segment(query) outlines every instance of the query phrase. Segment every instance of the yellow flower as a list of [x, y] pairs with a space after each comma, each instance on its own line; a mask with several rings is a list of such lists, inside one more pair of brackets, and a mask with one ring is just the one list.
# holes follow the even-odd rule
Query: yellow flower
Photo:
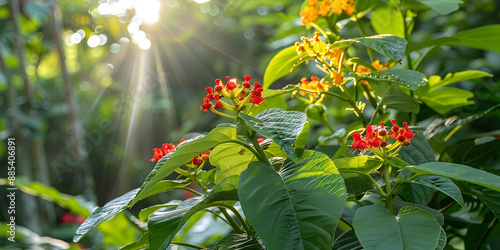
[[318, 16], [323, 16], [327, 17], [334, 13], [340, 15], [343, 11], [347, 15], [352, 15], [356, 10], [354, 6], [355, 0], [320, 0], [319, 5], [317, 0], [309, 0], [308, 5], [306, 5], [300, 14], [301, 19], [301, 24], [305, 24], [317, 21]]
[[307, 6], [306, 6], [300, 14], [301, 19], [301, 24], [313, 23], [317, 20], [318, 16], [318, 10], [314, 7], [309, 5]]

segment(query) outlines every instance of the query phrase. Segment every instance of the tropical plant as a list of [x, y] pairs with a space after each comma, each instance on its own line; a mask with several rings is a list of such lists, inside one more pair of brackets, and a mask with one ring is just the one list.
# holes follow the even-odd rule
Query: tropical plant
[[[180, 189], [192, 193], [194, 197], [181, 201], [172, 201], [143, 209], [138, 218], [148, 224], [138, 242], [127, 245], [122, 249], [166, 249], [171, 243], [201, 249], [206, 247], [175, 240], [176, 236], [197, 213], [206, 212], [212, 214], [232, 227], [232, 233], [224, 236], [210, 247], [217, 249], [413, 249], [453, 249], [462, 245], [467, 249], [485, 249], [498, 235], [500, 177], [492, 158], [499, 143], [497, 131], [469, 135], [465, 138], [458, 138], [460, 129], [496, 110], [498, 105], [466, 111], [460, 108], [474, 103], [472, 92], [450, 85], [461, 81], [489, 77], [489, 73], [473, 70], [449, 73], [444, 78], [437, 75], [427, 76], [418, 70], [434, 52], [443, 46], [461, 45], [481, 49], [498, 51], [500, 26], [492, 25], [461, 31], [451, 36], [420, 42], [410, 40], [417, 18], [425, 13], [434, 12], [445, 15], [457, 10], [460, 2], [453, 0], [427, 1], [393, 1], [305, 0], [301, 10], [301, 23], [317, 32], [310, 38], [306, 37], [276, 54], [267, 66], [262, 83], [251, 83], [252, 78], [246, 75], [240, 85], [236, 78], [216, 79], [214, 87], [208, 87], [200, 108], [234, 120], [232, 124], [222, 123], [207, 133], [174, 144], [168, 143], [154, 149], [153, 161], [157, 163], [142, 185], [96, 209], [78, 229], [74, 238], [75, 243], [99, 224], [151, 195]], [[317, 76], [303, 77], [301, 82], [276, 90], [267, 89], [275, 82], [302, 64], [317, 67]], [[351, 23], [358, 24], [361, 38], [343, 38], [343, 27]], [[344, 120], [331, 125], [330, 115], [343, 114]], [[378, 34], [368, 36], [365, 27], [367, 20]], [[164, 179], [175, 173], [177, 180]], [[319, 145], [308, 149], [308, 142]]]

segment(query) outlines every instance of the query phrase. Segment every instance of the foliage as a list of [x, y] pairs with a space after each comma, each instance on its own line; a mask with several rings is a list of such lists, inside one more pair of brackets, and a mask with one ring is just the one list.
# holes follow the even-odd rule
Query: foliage
[[[301, 6], [293, 1], [283, 1], [281, 7], [264, 1], [216, 1], [200, 4], [199, 9], [211, 15], [217, 25], [235, 17], [240, 25], [222, 29], [226, 32], [242, 31], [250, 44], [255, 34], [250, 25], [258, 26], [263, 40], [269, 41], [267, 49], [247, 50], [222, 62], [216, 56], [230, 50], [238, 39], [229, 39], [217, 47], [211, 39], [217, 32], [189, 26], [188, 12], [198, 11], [197, 2], [166, 1], [182, 10], [162, 17], [164, 23], [187, 22], [174, 28], [163, 28], [177, 40], [170, 41], [142, 22], [156, 16], [143, 17], [138, 25], [127, 7], [119, 14], [107, 13], [104, 1], [92, 11], [79, 13], [77, 20], [93, 19], [97, 26], [90, 29], [84, 23], [72, 26], [82, 31], [69, 31], [62, 37], [66, 45], [58, 46], [58, 34], [52, 43], [42, 44], [37, 30], [57, 20], [54, 7], [36, 3], [26, 3], [18, 14], [12, 4], [12, 22], [28, 38], [24, 47], [5, 35], [0, 39], [1, 81], [9, 81], [9, 110], [14, 118], [7, 133], [31, 139], [33, 155], [37, 156], [28, 175], [33, 175], [43, 152], [38, 135], [52, 132], [58, 121], [36, 111], [43, 101], [43, 88], [35, 88], [35, 96], [26, 91], [26, 104], [12, 97], [22, 84], [8, 69], [20, 68], [19, 73], [26, 76], [24, 88], [46, 84], [54, 88], [59, 73], [78, 79], [87, 77], [107, 88], [98, 95], [104, 105], [84, 107], [106, 119], [121, 117], [130, 110], [132, 117], [110, 127], [97, 120], [101, 140], [122, 124], [129, 124], [123, 146], [114, 141], [104, 154], [113, 154], [126, 166], [143, 166], [142, 162], [150, 157], [150, 149], [134, 151], [142, 161], [131, 161], [132, 145], [153, 145], [153, 140], [131, 135], [135, 129], [143, 130], [157, 141], [181, 136], [192, 130], [209, 132], [187, 136], [177, 144], [167, 143], [153, 150], [155, 165], [145, 177], [142, 169], [135, 169], [144, 179], [141, 185], [126, 183], [120, 190], [121, 195], [94, 210], [88, 204], [38, 182], [18, 179], [19, 190], [52, 202], [86, 219], [74, 232], [73, 243], [67, 246], [62, 242], [25, 231], [40, 245], [52, 242], [71, 248], [81, 241], [85, 245], [120, 246], [124, 249], [167, 249], [172, 245], [200, 249], [491, 249], [500, 237], [499, 215], [500, 171], [498, 159], [499, 133], [491, 124], [498, 121], [498, 87], [485, 82], [493, 76], [487, 68], [471, 67], [472, 63], [456, 66], [457, 60], [449, 60], [450, 67], [435, 60], [447, 60], [442, 53], [459, 51], [480, 65], [483, 55], [473, 54], [479, 50], [498, 51], [500, 27], [486, 22], [472, 28], [460, 23], [445, 32], [424, 29], [426, 22], [435, 22], [445, 26], [461, 18], [461, 2], [456, 0], [376, 1], [304, 0]], [[244, 78], [215, 79], [215, 86], [203, 85], [206, 95], [200, 103], [200, 115], [192, 115], [195, 107], [167, 88], [149, 90], [145, 83], [149, 72], [146, 53], [138, 53], [127, 58], [138, 62], [137, 84], [124, 87], [113, 84], [124, 69], [113, 75], [103, 59], [105, 55], [128, 46], [152, 51], [159, 86], [167, 86], [163, 73], [164, 63], [172, 69], [193, 68], [193, 72], [210, 71], [206, 74], [179, 74], [172, 78], [176, 83], [205, 82], [226, 71]], [[97, 140], [87, 124], [86, 135], [77, 136], [80, 127], [69, 92], [47, 92], [46, 96], [66, 101], [54, 102], [49, 113], [62, 120], [61, 114], [69, 114], [75, 143], [67, 145], [76, 151], [74, 167], [79, 176], [89, 177], [84, 162], [91, 162], [94, 170], [110, 162], [101, 162], [99, 152], [86, 152], [78, 145], [82, 138], [92, 143]], [[218, 65], [216, 71], [193, 66], [181, 55], [176, 63], [175, 48], [185, 48], [190, 57], [197, 58], [197, 46], [186, 38], [190, 32], [208, 48], [215, 49], [210, 56], [200, 56], [199, 63]], [[162, 98], [157, 111], [147, 116], [138, 111], [139, 99], [151, 100], [155, 95]], [[64, 59], [64, 50], [79, 50], [78, 44], [86, 38], [89, 47], [72, 54], [87, 56], [88, 60]], [[79, 182], [88, 199], [92, 200], [93, 178], [82, 178]], [[136, 88], [133, 96], [125, 96], [116, 104], [115, 98], [122, 88]], [[105, 236], [102, 245], [95, 245], [94, 228]], [[84, 100], [98, 94], [91, 90], [76, 97]], [[231, 61], [236, 61], [248, 69], [234, 71]], [[165, 44], [166, 59], [157, 55], [161, 44]], [[126, 33], [135, 45], [126, 45], [121, 35]], [[104, 38], [110, 42], [93, 46], [92, 40]], [[83, 10], [63, 1], [59, 7]], [[194, 25], [211, 20], [208, 16], [197, 19]], [[26, 50], [18, 59], [15, 55], [22, 46]], [[173, 109], [175, 99], [183, 110]], [[28, 55], [27, 66], [23, 64], [24, 53]], [[264, 75], [251, 78], [248, 72]], [[114, 109], [129, 104], [131, 109]], [[9, 28], [1, 28], [2, 34], [8, 34]], [[281, 23], [270, 29], [277, 18]], [[196, 85], [191, 96], [198, 96]], [[482, 131], [474, 129], [483, 122]], [[140, 7], [133, 10], [139, 16]]]

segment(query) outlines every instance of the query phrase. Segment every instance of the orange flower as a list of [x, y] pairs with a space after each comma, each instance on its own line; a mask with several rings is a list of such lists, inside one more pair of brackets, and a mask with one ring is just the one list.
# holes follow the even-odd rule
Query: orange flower
[[[301, 79], [301, 83], [298, 84], [298, 87], [309, 90], [317, 92], [325, 92], [329, 90], [330, 86], [329, 82], [325, 81], [325, 82], [320, 81], [319, 82], [317, 77], [315, 76], [311, 76], [311, 81], [308, 81], [305, 77]], [[319, 96], [319, 93], [309, 93], [310, 98], [315, 98]], [[304, 96], [306, 95], [306, 91], [299, 91], [300, 95]]]
[[301, 24], [305, 24], [317, 21], [318, 16], [323, 16], [327, 17], [334, 13], [340, 15], [343, 11], [347, 15], [351, 16], [356, 10], [354, 6], [355, 0], [321, 0], [318, 5], [318, 0], [309, 0], [308, 5], [306, 5], [300, 14], [301, 19]]

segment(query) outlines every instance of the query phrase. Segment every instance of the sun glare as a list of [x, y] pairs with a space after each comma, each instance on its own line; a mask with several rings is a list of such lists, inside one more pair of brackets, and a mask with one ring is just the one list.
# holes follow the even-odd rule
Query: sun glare
[[160, 1], [156, 0], [143, 0], [141, 1], [137, 1], [135, 4], [136, 15], [144, 20], [144, 22], [152, 24], [159, 20]]

